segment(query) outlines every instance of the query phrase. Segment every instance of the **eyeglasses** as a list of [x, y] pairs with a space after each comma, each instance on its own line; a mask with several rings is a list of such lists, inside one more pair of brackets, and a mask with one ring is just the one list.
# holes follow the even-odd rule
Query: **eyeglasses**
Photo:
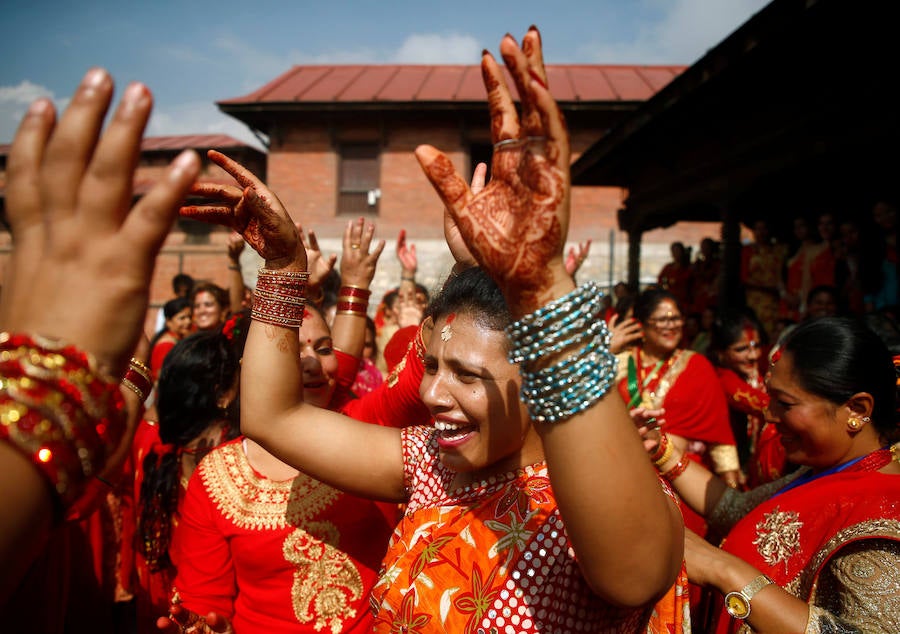
[[685, 319], [681, 316], [666, 315], [666, 317], [656, 318], [651, 318], [646, 321], [653, 327], [677, 327], [683, 325]]

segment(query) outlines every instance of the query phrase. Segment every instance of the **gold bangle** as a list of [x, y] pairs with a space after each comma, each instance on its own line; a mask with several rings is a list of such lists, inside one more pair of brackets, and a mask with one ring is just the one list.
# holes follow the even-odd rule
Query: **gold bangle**
[[668, 462], [671, 458], [674, 451], [674, 443], [668, 442], [663, 455], [654, 461], [654, 465], [659, 469]]

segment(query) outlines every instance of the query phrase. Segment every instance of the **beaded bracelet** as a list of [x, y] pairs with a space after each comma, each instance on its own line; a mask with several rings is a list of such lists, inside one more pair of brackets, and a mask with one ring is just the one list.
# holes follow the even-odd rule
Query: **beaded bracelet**
[[[534, 421], [551, 423], [562, 422], [592, 406], [603, 397], [616, 380], [617, 360], [608, 350], [610, 335], [605, 322], [595, 316], [599, 313], [602, 294], [595, 283], [589, 282], [574, 291], [510, 325], [505, 331], [510, 339], [509, 361], [520, 364], [523, 381], [521, 395]], [[531, 366], [541, 359], [564, 351], [578, 344], [584, 344], [581, 348], [556, 363], [538, 370], [532, 370]]]
[[692, 461], [690, 459], [683, 455], [677, 463], [670, 470], [660, 473], [667, 481], [672, 482], [678, 477], [683, 474]]
[[75, 348], [49, 339], [18, 334], [0, 333], [0, 438], [22, 452], [50, 482], [64, 507], [68, 508], [78, 500], [91, 476], [100, 471], [107, 457], [117, 445], [124, 430], [124, 403], [117, 383], [100, 377], [90, 356]]
[[304, 309], [306, 302], [305, 294], [309, 273], [305, 271], [290, 271], [270, 270], [262, 268], [259, 272], [251, 315], [252, 319], [267, 324], [292, 328], [299, 328], [303, 320]]

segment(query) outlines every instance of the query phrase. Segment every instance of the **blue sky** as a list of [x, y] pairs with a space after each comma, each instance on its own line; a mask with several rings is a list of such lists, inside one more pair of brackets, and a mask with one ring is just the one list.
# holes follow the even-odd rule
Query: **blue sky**
[[691, 64], [765, 5], [765, 0], [521, 0], [511, 3], [459, 0], [438, 3], [429, 1], [254, 0], [248, 2], [189, 0], [55, 2], [47, 0], [34, 0], [4, 7], [5, 32], [0, 46], [0, 144], [11, 141], [21, 115], [33, 99], [48, 95], [62, 108], [82, 75], [90, 66], [102, 66], [111, 71], [120, 90], [132, 80], [144, 81], [155, 94], [156, 105], [147, 135], [227, 133], [246, 141], [254, 139], [241, 123], [219, 112], [213, 102], [249, 93], [296, 64], [381, 63], [478, 63], [483, 48], [496, 52], [499, 40], [507, 31], [519, 38], [532, 23], [541, 28], [547, 63]]

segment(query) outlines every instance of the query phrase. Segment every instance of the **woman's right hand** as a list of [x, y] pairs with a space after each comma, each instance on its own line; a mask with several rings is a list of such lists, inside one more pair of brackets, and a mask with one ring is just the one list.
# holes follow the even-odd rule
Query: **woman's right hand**
[[182, 217], [223, 225], [239, 233], [256, 252], [266, 260], [266, 268], [273, 269], [306, 270], [307, 264], [306, 251], [295, 225], [279, 199], [248, 169], [236, 161], [215, 150], [208, 150], [208, 157], [234, 177], [241, 187], [208, 183], [196, 183], [190, 193], [214, 199], [216, 203], [181, 207], [180, 213]]
[[611, 338], [609, 346], [610, 353], [619, 354], [630, 346], [639, 342], [643, 336], [643, 330], [640, 322], [633, 318], [629, 318], [616, 321], [610, 328]]
[[179, 605], [172, 605], [168, 617], [160, 617], [156, 624], [159, 630], [167, 634], [234, 634], [234, 630], [229, 619], [214, 612], [209, 613], [203, 617]]

